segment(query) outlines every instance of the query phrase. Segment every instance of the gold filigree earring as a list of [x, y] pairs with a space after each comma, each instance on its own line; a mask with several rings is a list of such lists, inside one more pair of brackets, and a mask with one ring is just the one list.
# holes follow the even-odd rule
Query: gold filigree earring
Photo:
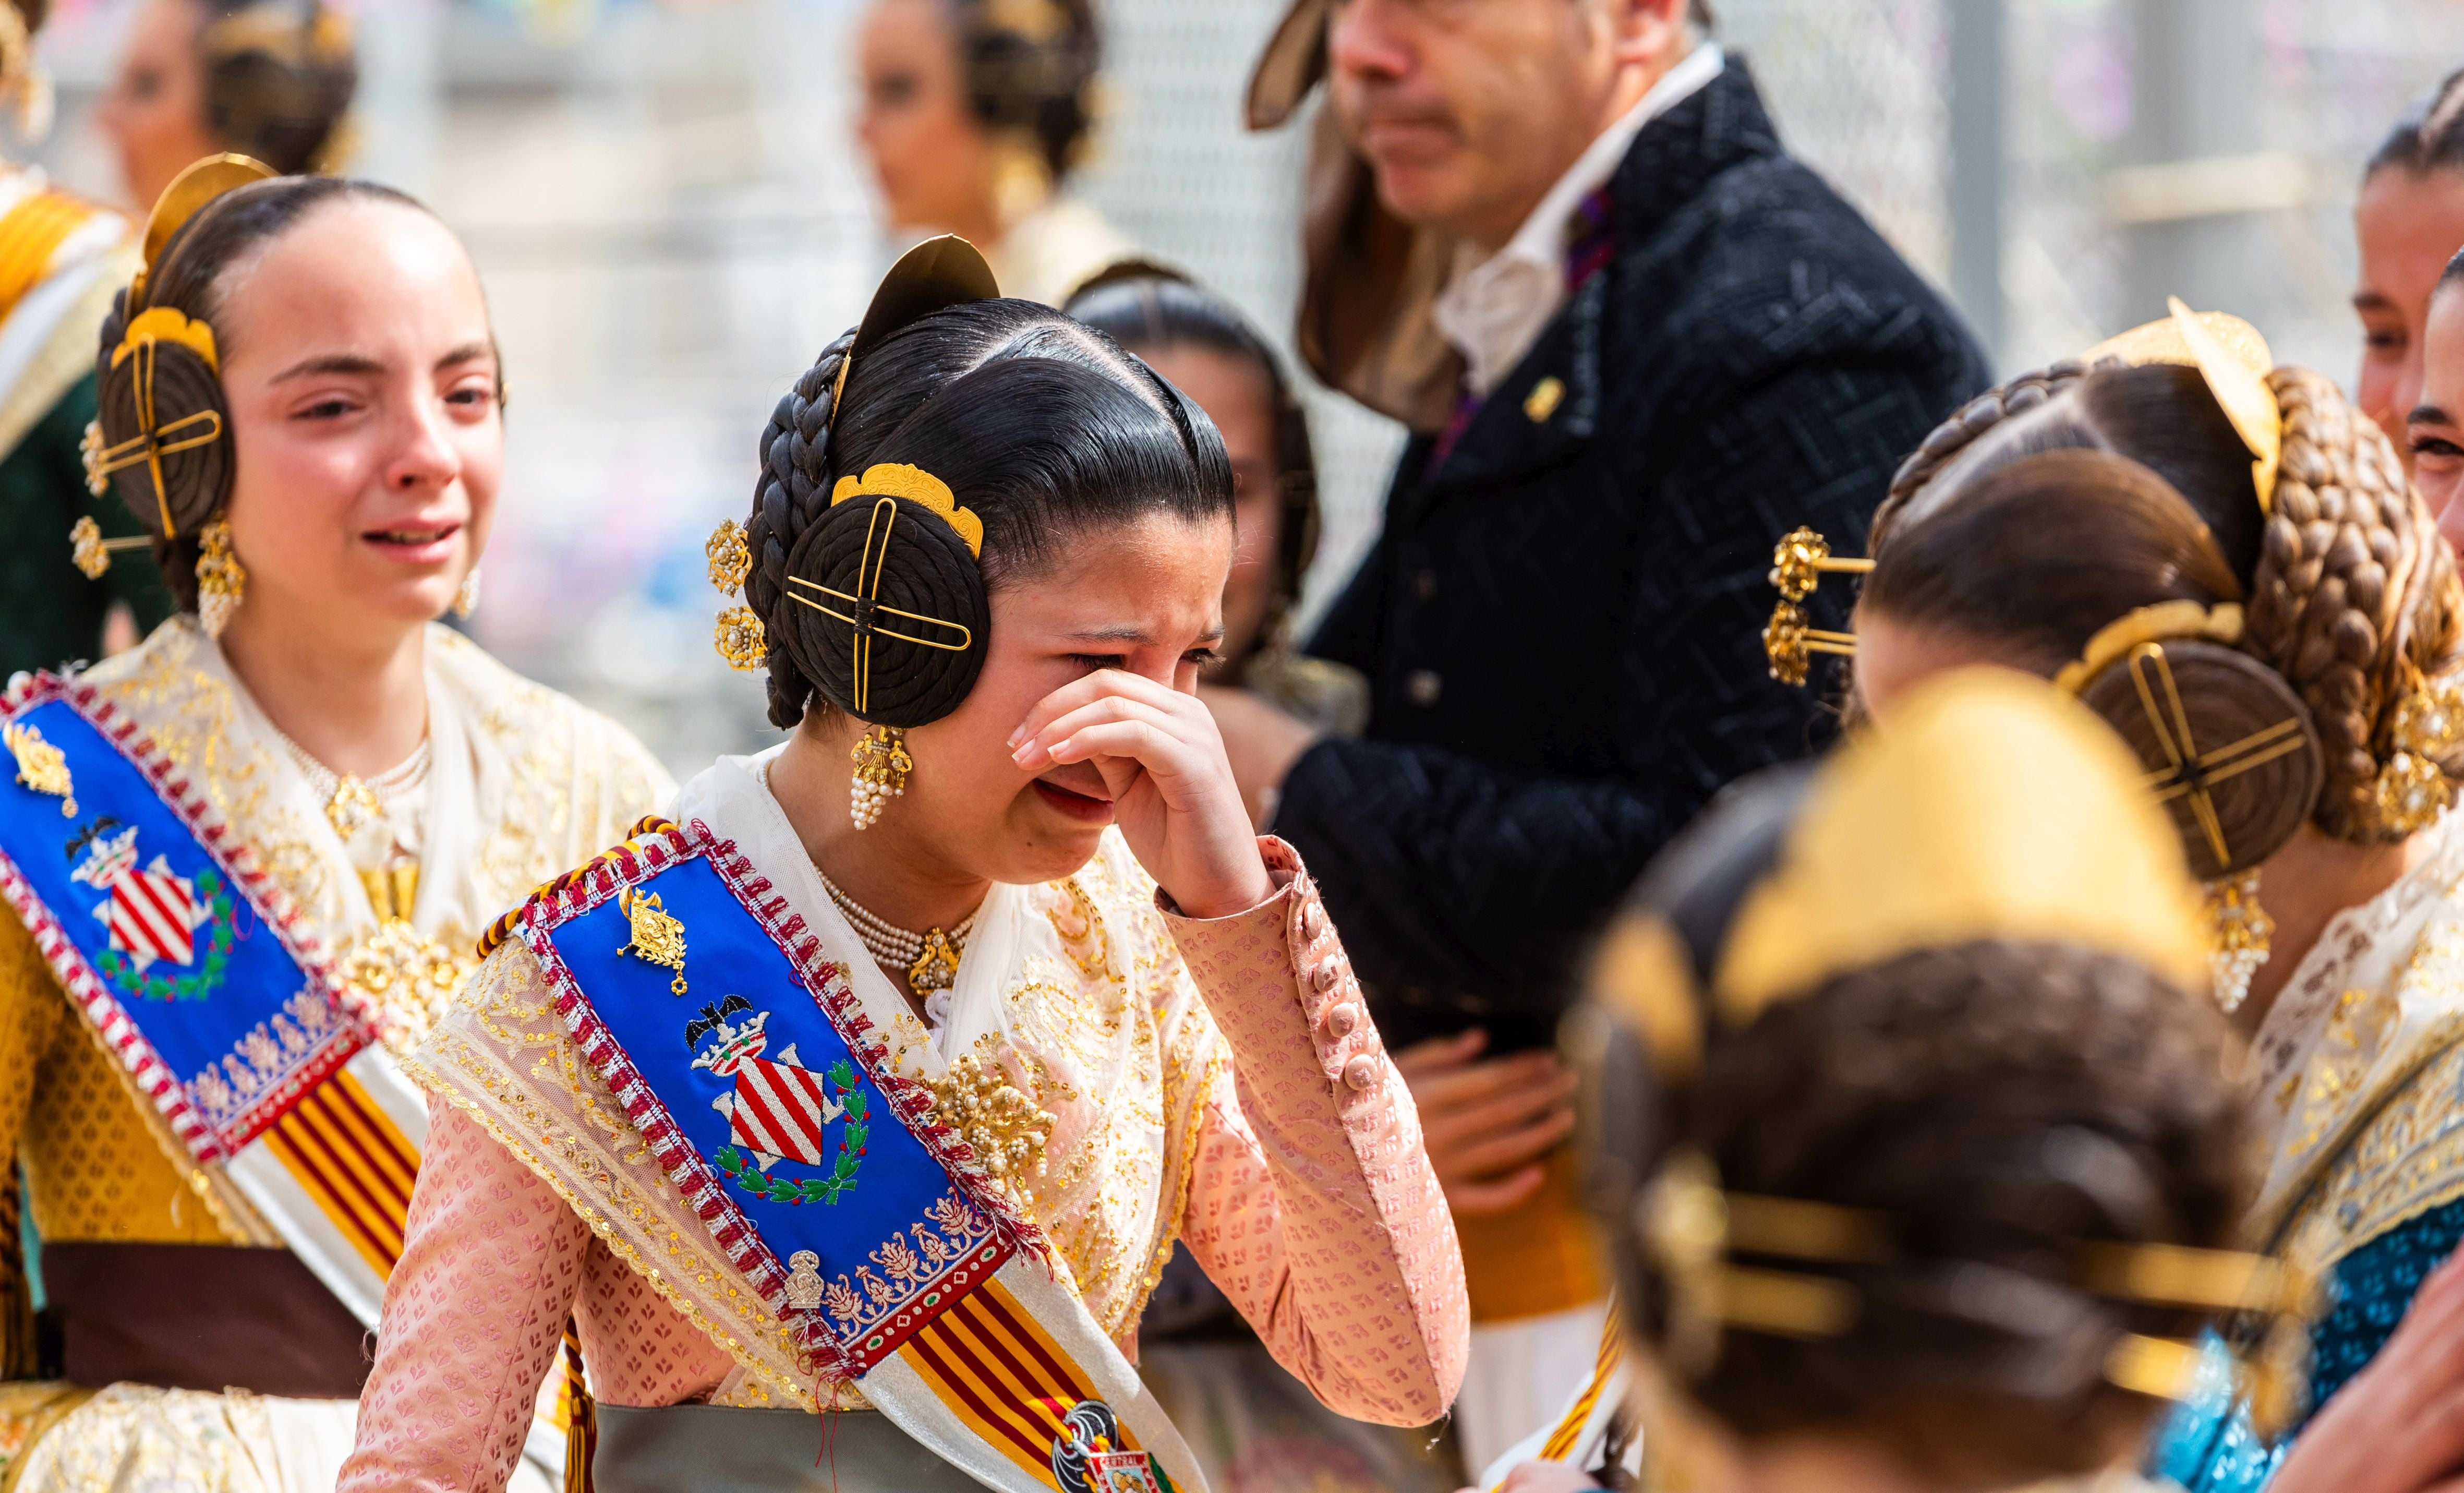
[[2233, 1013], [2245, 999], [2255, 974], [2269, 959], [2274, 922], [2258, 902], [2261, 870], [2255, 867], [2205, 883], [2206, 908], [2211, 942], [2211, 996], [2226, 1014]]
[[902, 796], [914, 762], [905, 744], [903, 729], [875, 725], [861, 737], [849, 753], [854, 765], [850, 794], [850, 817], [854, 829], [865, 830], [877, 821], [888, 799]]
[[2389, 724], [2389, 738], [2393, 751], [2371, 786], [2371, 806], [2381, 826], [2392, 833], [2406, 837], [2431, 827], [2445, 810], [2453, 795], [2453, 785], [2438, 762], [2464, 744], [2464, 688], [2451, 680], [2433, 684], [2424, 682], [2400, 701]]
[[233, 553], [230, 526], [225, 518], [217, 517], [199, 530], [201, 553], [195, 566], [200, 622], [209, 635], [219, 639], [245, 596], [247, 573]]
[[452, 605], [453, 615], [466, 621], [474, 611], [481, 594], [481, 569], [475, 562], [458, 586]]

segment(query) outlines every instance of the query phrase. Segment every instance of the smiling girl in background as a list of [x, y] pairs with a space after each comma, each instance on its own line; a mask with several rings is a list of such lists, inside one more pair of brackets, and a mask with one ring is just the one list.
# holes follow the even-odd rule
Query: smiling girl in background
[[[9, 1260], [8, 1372], [0, 1406], [13, 1488], [330, 1489], [350, 1435], [371, 1330], [429, 1131], [423, 1099], [397, 1065], [469, 971], [473, 938], [498, 910], [664, 799], [671, 784], [639, 745], [610, 723], [505, 670], [435, 619], [473, 604], [503, 464], [500, 369], [473, 266], [453, 235], [410, 198], [361, 182], [271, 176], [258, 163], [223, 156], [202, 163], [167, 189], [146, 235], [146, 263], [103, 327], [88, 471], [142, 525], [182, 608], [139, 647], [78, 675], [24, 679], [10, 693], [3, 735], [15, 770], [0, 791], [0, 1141], [23, 1171], [62, 1362], [36, 1364], [25, 1272]], [[108, 565], [119, 547], [80, 525], [85, 560]]]

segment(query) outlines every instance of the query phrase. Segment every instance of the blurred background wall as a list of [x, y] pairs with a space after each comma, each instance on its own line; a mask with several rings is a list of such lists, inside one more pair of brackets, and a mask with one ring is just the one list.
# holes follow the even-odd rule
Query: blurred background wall
[[[853, 0], [363, 0], [359, 170], [418, 192], [467, 238], [489, 287], [510, 373], [510, 473], [473, 631], [516, 667], [597, 703], [639, 731], [680, 773], [769, 740], [758, 679], [730, 673], [713, 653], [702, 537], [750, 502], [755, 440], [772, 402], [826, 340], [850, 322], [897, 248], [875, 226], [869, 176], [851, 140]], [[2405, 102], [2464, 60], [2464, 0], [1713, 0], [1722, 40], [1752, 62], [1792, 148], [1820, 170], [1977, 320], [2006, 371], [2038, 363], [2159, 311], [2167, 292], [2251, 317], [2282, 357], [2350, 380], [2358, 354], [2349, 209], [2361, 163]], [[1106, 0], [1111, 107], [1082, 189], [1128, 232], [1226, 292], [1281, 340], [1295, 295], [1299, 128], [1262, 139], [1238, 128], [1243, 75], [1282, 0]], [[110, 200], [121, 187], [85, 117], [116, 56], [127, 0], [65, 0], [43, 40], [61, 96], [60, 125], [33, 154], [69, 186]], [[1314, 401], [1331, 527], [1310, 587], [1321, 604], [1366, 544], [1399, 431], [1328, 395]]]

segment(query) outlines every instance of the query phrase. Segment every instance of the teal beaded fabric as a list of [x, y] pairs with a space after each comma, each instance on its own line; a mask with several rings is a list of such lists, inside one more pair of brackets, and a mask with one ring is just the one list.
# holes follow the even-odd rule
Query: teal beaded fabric
[[[2312, 1331], [2311, 1414], [2376, 1355], [2404, 1315], [2423, 1282], [2464, 1241], [2464, 1199], [2435, 1207], [2345, 1256], [2333, 1269], [2333, 1306]], [[2266, 1484], [2299, 1430], [2270, 1446], [2260, 1439], [2235, 1396], [2224, 1350], [2211, 1337], [2203, 1359], [2196, 1393], [2176, 1410], [2160, 1431], [2149, 1470], [2195, 1493], [2249, 1493]]]

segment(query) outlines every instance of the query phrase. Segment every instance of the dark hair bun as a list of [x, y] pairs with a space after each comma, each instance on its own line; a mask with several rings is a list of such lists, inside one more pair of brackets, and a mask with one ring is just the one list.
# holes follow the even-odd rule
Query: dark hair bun
[[[2101, 670], [2079, 690], [2079, 698], [2117, 731], [2148, 772], [2150, 784], [2172, 818], [2194, 875], [2208, 881], [2255, 866], [2287, 841], [2317, 806], [2326, 769], [2311, 713], [2281, 674], [2238, 650], [2216, 644], [2172, 639], [2160, 644], [2162, 666], [2138, 648]], [[2191, 789], [2202, 789], [2214, 820], [2208, 820]]]
[[128, 321], [124, 290], [105, 326], [99, 362], [99, 420], [104, 450], [124, 447], [146, 431], [140, 415], [150, 406], [152, 428], [165, 450], [158, 458], [163, 489], [157, 494], [154, 473], [157, 463], [140, 460], [119, 467], [107, 479], [139, 524], [154, 538], [191, 536], [225, 507], [234, 478], [227, 412], [217, 373], [195, 348], [159, 335], [120, 355]]
[[838, 501], [799, 536], [787, 558], [785, 592], [773, 612], [776, 645], [787, 648], [798, 670], [830, 702], [852, 716], [879, 725], [907, 728], [927, 724], [954, 712], [971, 690], [983, 665], [989, 631], [988, 603], [979, 560], [946, 516], [912, 498], [865, 494]]

